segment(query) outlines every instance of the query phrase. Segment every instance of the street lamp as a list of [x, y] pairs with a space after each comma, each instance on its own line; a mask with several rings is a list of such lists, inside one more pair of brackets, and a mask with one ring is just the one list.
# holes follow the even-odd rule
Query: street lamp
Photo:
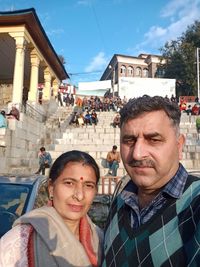
[[200, 90], [199, 86], [200, 88], [199, 79], [199, 48], [197, 47], [196, 55], [197, 59], [197, 88], [198, 100], [200, 96], [199, 88]]
[[109, 69], [113, 72], [112, 73], [111, 79], [112, 77], [111, 81], [112, 93], [112, 97], [114, 97], [114, 92], [115, 78], [115, 67], [114, 67], [111, 65], [109, 65]]

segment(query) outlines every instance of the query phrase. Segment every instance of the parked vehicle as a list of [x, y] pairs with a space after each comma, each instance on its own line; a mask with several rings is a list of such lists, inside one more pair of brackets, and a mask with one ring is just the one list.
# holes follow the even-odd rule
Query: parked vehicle
[[1, 195], [0, 200], [0, 237], [10, 229], [11, 229], [13, 222], [19, 217], [25, 213], [37, 207], [40, 207], [46, 204], [48, 199], [47, 190], [47, 177], [39, 175], [23, 176], [19, 176], [3, 175], [0, 178], [0, 191]]

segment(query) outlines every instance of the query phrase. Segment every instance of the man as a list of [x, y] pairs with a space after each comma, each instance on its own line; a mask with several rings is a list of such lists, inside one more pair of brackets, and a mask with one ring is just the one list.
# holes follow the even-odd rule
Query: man
[[120, 116], [119, 112], [117, 112], [113, 120], [113, 126], [115, 129], [117, 125], [119, 128], [120, 122]]
[[51, 156], [49, 152], [46, 152], [46, 151], [45, 147], [41, 147], [40, 149], [39, 158], [39, 169], [36, 173], [36, 174], [40, 174], [41, 171], [43, 176], [44, 174], [45, 176], [45, 168], [50, 168], [52, 161], [52, 160]]
[[107, 165], [109, 169], [108, 174], [108, 175], [117, 176], [117, 169], [119, 168], [120, 158], [120, 154], [117, 150], [117, 146], [115, 144], [112, 149], [112, 151], [108, 152], [106, 160], [107, 160]]
[[120, 148], [122, 160], [128, 174], [120, 183], [112, 203], [105, 232], [103, 267], [126, 266], [156, 267], [161, 266], [181, 267], [186, 266], [200, 266], [200, 180], [196, 177], [189, 175], [179, 161], [182, 156], [182, 150], [184, 142], [184, 137], [180, 132], [179, 126], [181, 113], [177, 105], [164, 98], [158, 96], [152, 97], [148, 96], [144, 96], [136, 99], [131, 99], [120, 112], [121, 118], [120, 131]]
[[14, 105], [13, 104], [10, 111], [7, 115], [7, 118], [14, 118], [18, 120], [20, 120], [20, 113], [16, 106]]

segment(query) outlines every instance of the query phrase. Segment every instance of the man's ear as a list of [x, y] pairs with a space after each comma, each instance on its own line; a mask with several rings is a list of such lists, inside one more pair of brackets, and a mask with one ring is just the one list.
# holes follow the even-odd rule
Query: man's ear
[[185, 136], [182, 134], [180, 134], [178, 138], [178, 146], [179, 160], [182, 160], [182, 155], [183, 149], [185, 142]]

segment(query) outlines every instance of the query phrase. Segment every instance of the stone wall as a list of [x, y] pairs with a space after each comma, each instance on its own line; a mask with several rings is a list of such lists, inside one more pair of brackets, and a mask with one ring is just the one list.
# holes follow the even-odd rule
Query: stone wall
[[13, 119], [8, 120], [8, 129], [2, 128], [0, 130], [0, 165], [1, 173], [8, 173], [17, 174], [19, 173], [28, 174], [32, 173], [36, 171], [38, 167], [38, 150], [41, 144], [43, 146], [42, 140], [44, 140], [45, 133], [45, 129], [44, 124], [37, 121], [21, 113], [20, 116], [20, 121]]

